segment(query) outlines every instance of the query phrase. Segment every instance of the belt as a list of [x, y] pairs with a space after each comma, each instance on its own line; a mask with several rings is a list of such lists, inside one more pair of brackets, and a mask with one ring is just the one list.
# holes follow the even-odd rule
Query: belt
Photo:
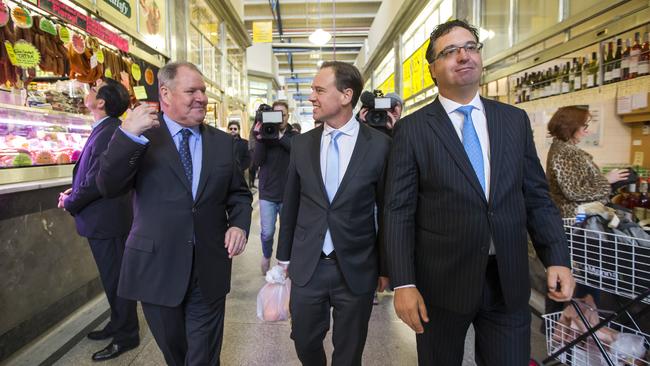
[[335, 260], [337, 259], [335, 251], [333, 251], [329, 254], [325, 254], [324, 252], [321, 252], [320, 257], [322, 259], [331, 260]]

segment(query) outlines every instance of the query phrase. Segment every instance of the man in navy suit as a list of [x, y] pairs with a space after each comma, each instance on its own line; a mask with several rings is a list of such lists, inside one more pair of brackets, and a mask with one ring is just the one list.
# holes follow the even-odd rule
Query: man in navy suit
[[106, 79], [91, 87], [85, 101], [95, 120], [92, 131], [73, 170], [73, 186], [59, 195], [59, 207], [64, 208], [74, 216], [78, 233], [88, 239], [111, 310], [111, 319], [104, 329], [88, 333], [88, 339], [99, 340], [113, 338], [112, 342], [105, 348], [93, 354], [92, 359], [96, 361], [113, 358], [128, 350], [138, 346], [139, 342], [139, 329], [135, 301], [125, 299], [117, 295], [117, 289], [121, 264], [125, 246], [125, 240], [132, 223], [132, 213], [130, 192], [111, 198], [103, 198], [98, 189], [95, 180], [100, 164], [100, 156], [106, 149], [113, 134], [120, 124], [119, 117], [127, 110], [130, 96], [124, 86], [112, 79]]
[[208, 99], [202, 74], [194, 64], [187, 62], [172, 62], [160, 69], [158, 75], [162, 115], [147, 105], [141, 105], [133, 110], [113, 136], [102, 158], [97, 180], [100, 191], [110, 198], [134, 189], [134, 216], [132, 228], [127, 238], [118, 291], [122, 297], [141, 301], [143, 311], [153, 335], [168, 365], [218, 365], [222, 343], [226, 295], [230, 289], [232, 258], [244, 251], [251, 219], [252, 197], [238, 164], [233, 137], [204, 123]]
[[555, 300], [565, 302], [573, 294], [574, 282], [569, 266], [568, 248], [559, 213], [549, 196], [546, 180], [535, 149], [530, 123], [524, 111], [505, 104], [482, 98], [478, 94], [482, 65], [477, 30], [464, 21], [454, 20], [437, 26], [432, 33], [426, 54], [431, 74], [439, 88], [439, 95], [432, 103], [403, 119], [397, 124], [388, 165], [385, 216], [387, 254], [391, 283], [395, 288], [394, 304], [398, 316], [416, 332], [419, 365], [460, 365], [463, 359], [464, 341], [468, 326], [473, 323], [476, 333], [476, 360], [479, 365], [516, 366], [528, 364], [530, 351], [530, 324], [527, 237], [529, 232], [537, 253], [547, 268], [548, 296]]

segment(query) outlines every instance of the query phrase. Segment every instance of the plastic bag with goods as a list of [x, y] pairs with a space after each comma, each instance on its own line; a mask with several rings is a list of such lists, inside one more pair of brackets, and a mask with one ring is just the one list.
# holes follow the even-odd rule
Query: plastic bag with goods
[[266, 284], [260, 290], [257, 297], [257, 315], [260, 320], [267, 321], [279, 321], [288, 320], [290, 316], [289, 308], [289, 304], [291, 281], [286, 276], [284, 268], [278, 265], [276, 265], [266, 272]]

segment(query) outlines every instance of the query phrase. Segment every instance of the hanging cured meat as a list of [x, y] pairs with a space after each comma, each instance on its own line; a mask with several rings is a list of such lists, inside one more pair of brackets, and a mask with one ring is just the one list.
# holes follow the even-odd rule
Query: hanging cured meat
[[[76, 51], [74, 46], [72, 44], [68, 46], [68, 56], [70, 63], [70, 78], [76, 79], [81, 82], [90, 83], [94, 82], [103, 76], [103, 67], [101, 63], [96, 62], [96, 57], [93, 62], [93, 52], [91, 48], [85, 47], [81, 54]], [[97, 40], [91, 37], [87, 37], [86, 46], [99, 47]]]
[[13, 22], [11, 18], [9, 18], [7, 24], [1, 27], [0, 28], [0, 85], [4, 85], [8, 83], [14, 85], [18, 82], [21, 71], [11, 63], [5, 47], [5, 42], [9, 42], [13, 45], [16, 41]]

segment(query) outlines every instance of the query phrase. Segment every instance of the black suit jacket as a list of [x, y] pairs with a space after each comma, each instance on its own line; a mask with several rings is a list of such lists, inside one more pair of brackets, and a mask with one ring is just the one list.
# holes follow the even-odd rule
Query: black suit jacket
[[556, 265], [569, 266], [568, 249], [559, 213], [549, 196], [547, 183], [535, 149], [530, 123], [524, 111], [511, 106], [482, 98], [487, 119], [490, 148], [490, 193], [487, 201], [452, 123], [438, 99], [429, 105], [401, 120], [396, 128], [387, 171], [385, 220], [387, 253], [392, 286], [415, 284], [422, 293], [428, 305], [460, 312], [469, 312], [477, 308], [483, 288], [491, 237], [495, 247], [503, 296], [508, 306], [520, 306], [528, 301], [530, 293], [527, 246], [527, 230], [538, 254], [545, 266]]
[[354, 293], [365, 293], [375, 290], [380, 269], [381, 247], [375, 224], [375, 204], [378, 209], [378, 216], [381, 220], [384, 169], [391, 142], [387, 136], [360, 123], [360, 129], [351, 159], [336, 195], [330, 205], [321, 172], [320, 150], [323, 127], [316, 128], [304, 134], [295, 136], [292, 145], [282, 210], [277, 259], [281, 261], [290, 260], [289, 273], [292, 280], [298, 287], [307, 284], [313, 275], [319, 260], [326, 232], [329, 227], [339, 265], [347, 284]]
[[73, 170], [73, 177], [72, 192], [64, 203], [65, 209], [74, 217], [78, 234], [87, 238], [102, 239], [108, 239], [128, 234], [132, 221], [132, 213], [130, 193], [119, 195], [113, 198], [103, 198], [96, 184], [96, 176], [99, 170], [101, 154], [105, 151], [113, 134], [120, 124], [120, 119], [109, 117], [93, 129]]
[[251, 155], [248, 149], [248, 140], [242, 138], [238, 136], [234, 137], [236, 154], [237, 161], [241, 170], [245, 170], [249, 168], [251, 163]]
[[178, 306], [184, 298], [189, 284], [193, 265], [197, 274], [202, 295], [211, 302], [226, 295], [230, 288], [231, 260], [224, 245], [225, 232], [232, 225], [249, 232], [252, 197], [234, 155], [234, 140], [230, 135], [206, 125], [201, 125], [202, 147], [202, 166], [196, 199], [193, 199], [190, 183], [185, 176], [180, 160], [180, 156], [165, 122], [161, 115], [159, 128], [149, 130], [143, 135], [151, 141], [145, 146], [133, 141], [120, 130], [116, 131], [102, 159], [101, 168], [97, 178], [98, 187], [103, 194], [113, 197], [134, 187], [134, 222], [127, 241], [121, 270], [118, 294], [122, 297], [165, 306]]

